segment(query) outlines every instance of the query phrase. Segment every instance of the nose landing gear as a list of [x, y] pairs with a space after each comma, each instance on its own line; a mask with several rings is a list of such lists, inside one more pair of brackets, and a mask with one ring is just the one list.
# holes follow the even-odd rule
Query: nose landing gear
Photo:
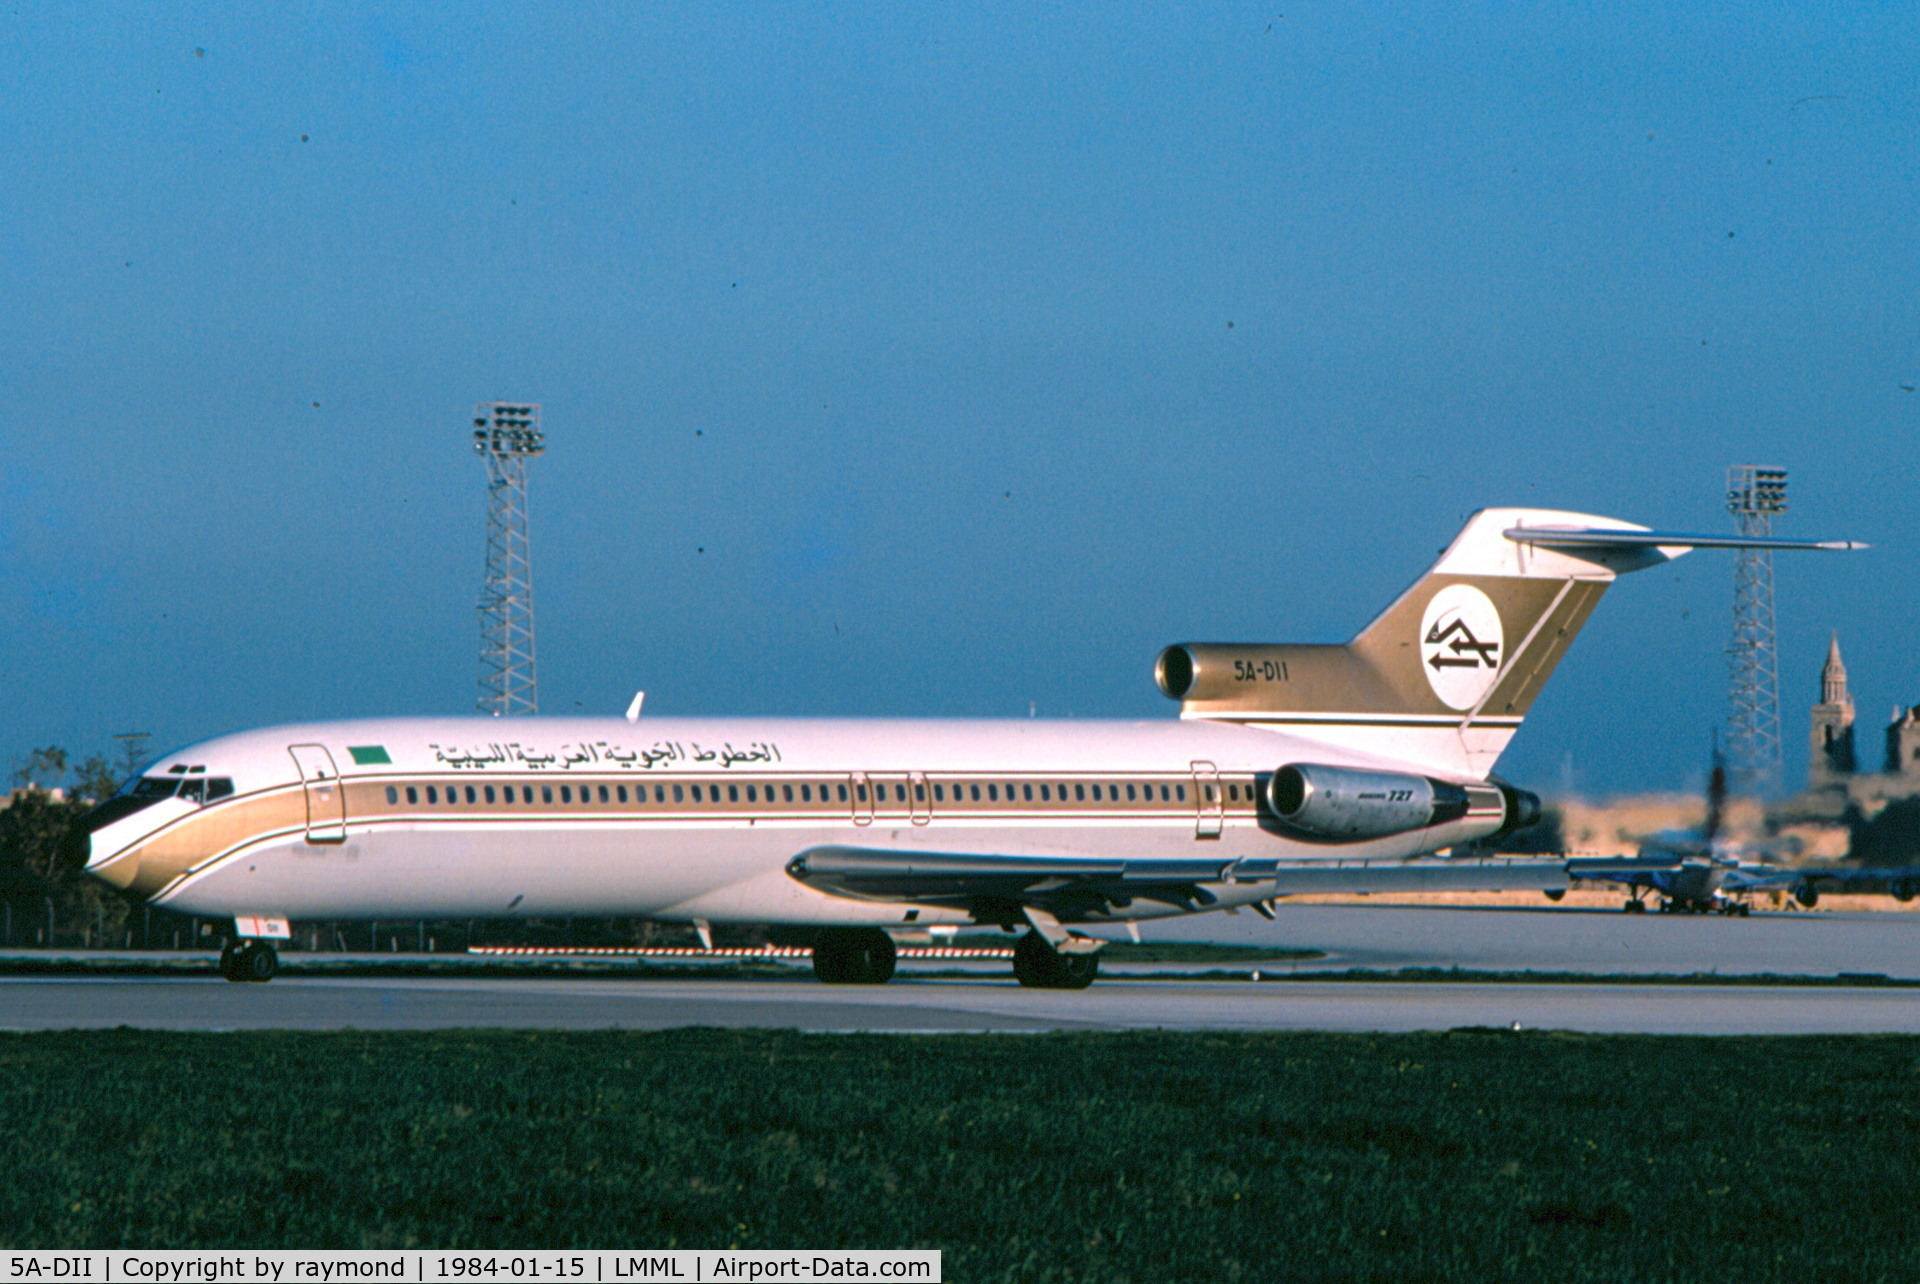
[[279, 970], [277, 951], [268, 941], [244, 939], [228, 942], [223, 949], [220, 961], [221, 974], [227, 981], [264, 983], [273, 979]]

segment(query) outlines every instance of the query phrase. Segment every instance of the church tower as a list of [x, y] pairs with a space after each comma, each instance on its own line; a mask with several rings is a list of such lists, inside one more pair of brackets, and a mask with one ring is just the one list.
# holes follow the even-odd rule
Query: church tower
[[1813, 706], [1808, 786], [1814, 788], [1839, 783], [1857, 768], [1854, 740], [1855, 709], [1847, 684], [1847, 676], [1835, 633], [1822, 672], [1820, 702]]

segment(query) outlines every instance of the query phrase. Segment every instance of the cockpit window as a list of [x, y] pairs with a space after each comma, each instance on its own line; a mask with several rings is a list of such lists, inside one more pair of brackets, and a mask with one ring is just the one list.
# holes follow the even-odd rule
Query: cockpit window
[[119, 809], [123, 815], [174, 795], [196, 803], [216, 801], [234, 794], [233, 779], [222, 777], [168, 776], [135, 776], [125, 782], [113, 797], [136, 803], [135, 807]]

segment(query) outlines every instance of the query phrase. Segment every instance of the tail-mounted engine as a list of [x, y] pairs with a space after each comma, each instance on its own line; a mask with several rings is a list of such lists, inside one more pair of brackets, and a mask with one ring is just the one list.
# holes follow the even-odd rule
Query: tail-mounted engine
[[1420, 776], [1314, 764], [1291, 764], [1274, 772], [1267, 785], [1267, 803], [1280, 822], [1308, 837], [1326, 841], [1365, 841], [1465, 821], [1478, 831], [1462, 838], [1497, 836], [1537, 820], [1540, 806], [1535, 795], [1501, 784], [1453, 783]]

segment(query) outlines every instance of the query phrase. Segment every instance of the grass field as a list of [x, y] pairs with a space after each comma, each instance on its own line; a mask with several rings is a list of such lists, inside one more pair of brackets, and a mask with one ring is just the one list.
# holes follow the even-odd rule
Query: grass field
[[11, 1247], [727, 1247], [941, 1247], [949, 1281], [1920, 1279], [1920, 1038], [1689, 1039], [1477, 1032], [1412, 1036], [1260, 1035], [829, 1036], [695, 1030], [663, 1033], [173, 1034], [120, 1031], [0, 1036], [0, 1241]]

